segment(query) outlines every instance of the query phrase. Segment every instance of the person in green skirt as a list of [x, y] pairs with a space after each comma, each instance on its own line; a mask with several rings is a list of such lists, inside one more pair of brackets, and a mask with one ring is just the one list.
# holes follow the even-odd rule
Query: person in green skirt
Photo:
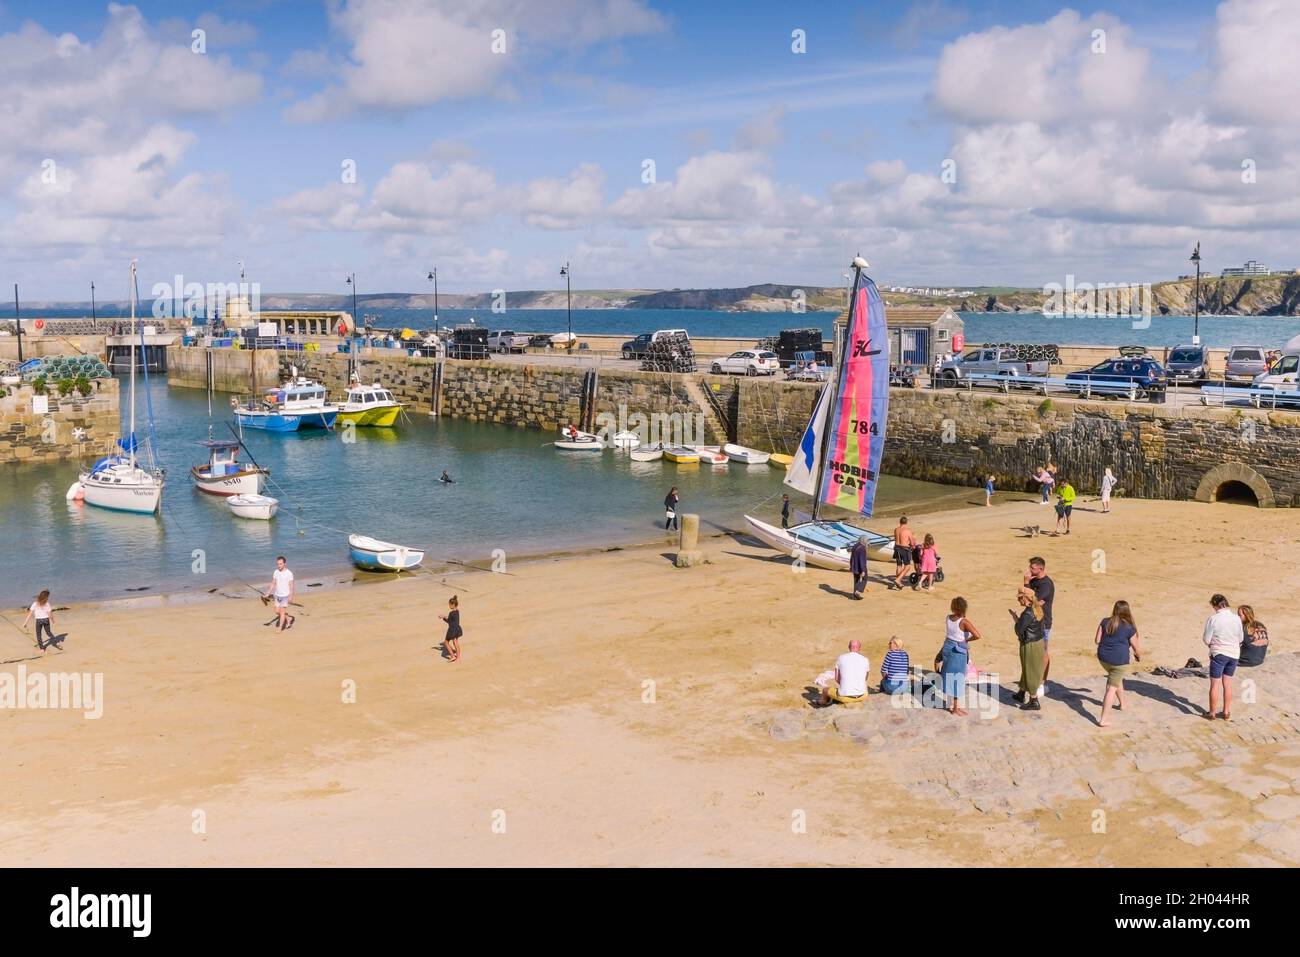
[[1044, 680], [1045, 661], [1043, 620], [1045, 611], [1044, 604], [1027, 588], [1020, 588], [1017, 594], [1017, 601], [1021, 609], [1018, 615], [1015, 610], [1008, 610], [1015, 622], [1014, 630], [1020, 643], [1019, 653], [1021, 672], [1014, 700], [1025, 710], [1039, 711], [1041, 707], [1037, 693]]

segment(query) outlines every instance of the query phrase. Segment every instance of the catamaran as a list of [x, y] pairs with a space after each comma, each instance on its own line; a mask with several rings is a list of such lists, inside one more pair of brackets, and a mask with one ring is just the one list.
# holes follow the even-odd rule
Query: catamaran
[[885, 439], [888, 399], [888, 342], [884, 303], [873, 281], [862, 272], [869, 264], [855, 256], [853, 289], [840, 359], [833, 379], [823, 388], [784, 481], [786, 485], [813, 497], [812, 518], [783, 529], [745, 515], [750, 531], [767, 545], [817, 566], [834, 569], [848, 568], [852, 546], [863, 536], [867, 539], [869, 555], [883, 560], [893, 558], [893, 539], [842, 521], [826, 520], [819, 515], [823, 506], [831, 505], [871, 516]]
[[[120, 452], [101, 458], [88, 468], [81, 471], [79, 478], [69, 489], [66, 497], [70, 500], [79, 500], [101, 508], [135, 513], [152, 514], [158, 511], [164, 486], [164, 472], [154, 462], [152, 445], [148, 446], [150, 467], [146, 469], [138, 465], [137, 454], [138, 444], [135, 434], [135, 382], [136, 378], [135, 345], [137, 296], [136, 285], [136, 261], [132, 260], [130, 265], [131, 343], [130, 356], [131, 370], [129, 388], [129, 422], [127, 434], [116, 441]], [[153, 423], [150, 403], [149, 426], [152, 435]], [[148, 375], [147, 355], [144, 363], [146, 379]], [[143, 351], [143, 325], [139, 331]]]

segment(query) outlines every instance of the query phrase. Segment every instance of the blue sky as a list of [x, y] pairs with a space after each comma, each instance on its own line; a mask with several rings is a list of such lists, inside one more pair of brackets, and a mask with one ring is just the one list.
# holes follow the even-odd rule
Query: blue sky
[[[567, 258], [579, 288], [725, 286], [761, 281], [834, 284], [852, 252], [864, 252], [881, 283], [1011, 284], [1162, 279], [1177, 273], [1198, 238], [1213, 269], [1251, 256], [1282, 267], [1300, 265], [1293, 184], [1299, 169], [1295, 16], [1280, 15], [1287, 0], [1126, 4], [1121, 8], [1050, 3], [672, 3], [653, 0], [246, 2], [51, 5], [0, 0], [0, 79], [12, 102], [0, 110], [12, 134], [0, 149], [0, 281], [19, 281], [32, 299], [81, 298], [90, 279], [109, 289], [136, 256], [145, 285], [180, 272], [188, 281], [229, 281], [241, 257], [265, 291], [341, 292], [343, 275], [355, 270], [361, 291], [424, 291], [423, 274], [435, 264], [447, 291], [553, 287]], [[806, 53], [792, 52], [793, 30], [805, 31]], [[490, 51], [494, 29], [504, 30], [505, 53]], [[205, 50], [192, 52], [192, 30], [204, 30]], [[655, 182], [643, 182], [644, 161], [654, 161]], [[342, 182], [345, 163], [355, 163], [356, 182]]]

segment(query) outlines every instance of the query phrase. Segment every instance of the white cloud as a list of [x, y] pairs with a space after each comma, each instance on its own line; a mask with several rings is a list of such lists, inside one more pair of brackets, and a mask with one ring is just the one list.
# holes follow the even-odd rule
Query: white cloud
[[[349, 44], [349, 58], [341, 69], [340, 81], [293, 105], [289, 111], [290, 119], [314, 121], [363, 109], [404, 110], [442, 101], [485, 95], [510, 96], [509, 77], [541, 49], [579, 49], [607, 41], [663, 30], [667, 24], [639, 0], [557, 0], [544, 4], [520, 0], [484, 0], [471, 4], [442, 0], [351, 0], [331, 9], [331, 27]], [[493, 50], [497, 30], [503, 31], [504, 53]]]
[[1300, 122], [1300, 62], [1296, 59], [1300, 44], [1300, 12], [1294, 0], [1228, 0], [1218, 7], [1213, 62], [1214, 70], [1213, 93], [1215, 103], [1221, 113], [1237, 122], [1251, 122], [1267, 126], [1294, 125]]

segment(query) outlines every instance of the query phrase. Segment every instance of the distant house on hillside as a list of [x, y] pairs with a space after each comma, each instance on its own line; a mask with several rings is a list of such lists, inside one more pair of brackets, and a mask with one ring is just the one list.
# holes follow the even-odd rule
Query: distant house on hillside
[[[952, 308], [943, 306], [887, 306], [890, 363], [909, 365], [922, 369], [930, 368], [935, 356], [953, 352], [953, 337], [964, 335], [964, 322]], [[847, 323], [848, 313], [846, 309], [836, 318], [836, 338], [838, 343], [842, 328]]]
[[1222, 271], [1223, 277], [1238, 276], [1268, 275], [1270, 271], [1267, 266], [1254, 260], [1248, 260], [1242, 267], [1225, 267]]

